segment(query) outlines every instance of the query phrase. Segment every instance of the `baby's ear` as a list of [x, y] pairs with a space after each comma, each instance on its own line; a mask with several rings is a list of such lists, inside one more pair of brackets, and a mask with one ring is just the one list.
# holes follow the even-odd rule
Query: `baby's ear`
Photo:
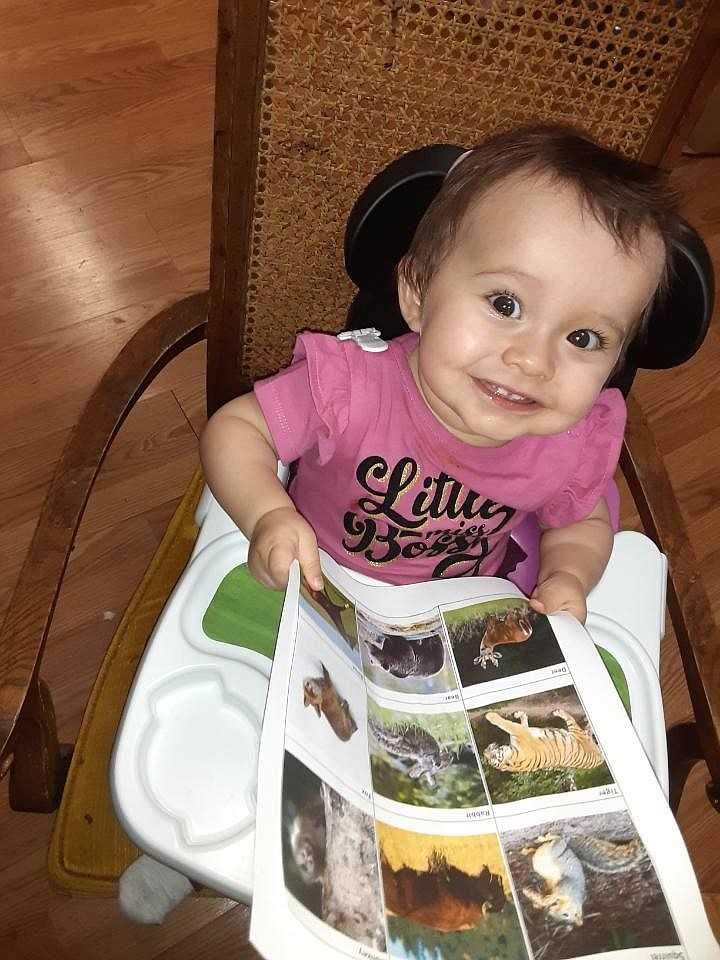
[[421, 298], [415, 282], [411, 277], [411, 270], [405, 262], [401, 261], [397, 269], [398, 300], [402, 315], [409, 328], [415, 332], [419, 332], [421, 313]]

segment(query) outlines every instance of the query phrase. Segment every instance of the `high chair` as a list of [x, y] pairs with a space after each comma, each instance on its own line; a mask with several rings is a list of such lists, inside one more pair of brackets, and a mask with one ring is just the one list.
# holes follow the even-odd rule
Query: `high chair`
[[[280, 597], [256, 586], [246, 572], [247, 542], [206, 488], [195, 516], [200, 530], [190, 561], [154, 629], [125, 708], [111, 766], [111, 788], [115, 809], [130, 837], [155, 858], [233, 898], [250, 901], [253, 889], [254, 809], [256, 760], [275, 631], [280, 611]], [[661, 639], [664, 632], [666, 561], [649, 538], [629, 532], [617, 534], [610, 563], [601, 581], [588, 598], [587, 628], [605, 659], [663, 788], [668, 792], [666, 743], [658, 678]], [[403, 329], [393, 274], [419, 219], [462, 149], [439, 144], [409, 152], [380, 172], [361, 194], [349, 217], [344, 244], [346, 269], [358, 288], [348, 319], [361, 343], [374, 319], [386, 338]], [[667, 298], [651, 318], [648, 336], [613, 380], [627, 391], [638, 364], [674, 365], [674, 356], [688, 358], [702, 342], [712, 311], [713, 269], [703, 242], [690, 226], [674, 250], [673, 278]], [[506, 575], [528, 594], [534, 589], [538, 566], [539, 527], [529, 519], [512, 535], [522, 558]], [[606, 495], [616, 530], [620, 499], [613, 481]]]
[[[196, 475], [121, 622], [89, 700], [66, 781], [66, 757], [58, 745], [50, 693], [41, 678], [41, 657], [73, 539], [103, 458], [127, 413], [156, 373], [184, 348], [208, 336], [207, 394], [209, 412], [288, 361], [296, 332], [306, 326], [336, 332], [343, 327], [354, 290], [342, 269], [342, 237], [353, 203], [376, 173], [398, 157], [427, 143], [471, 144], [482, 135], [530, 118], [560, 120], [585, 126], [600, 140], [630, 155], [670, 165], [720, 70], [717, 48], [720, 14], [717, 3], [644, 0], [602, 5], [591, 0], [509, 2], [339, 2], [314, 3], [302, 0], [219, 0], [210, 292], [195, 294], [157, 314], [131, 339], [100, 381], [62, 454], [6, 617], [0, 644], [0, 758], [15, 810], [50, 811], [62, 800], [50, 853], [49, 874], [59, 889], [113, 895], [117, 878], [138, 853], [113, 816], [107, 785], [109, 753], [138, 658], [188, 558], [221, 541], [225, 520], [202, 501], [205, 538], [197, 543], [194, 517], [203, 484]], [[703, 756], [710, 771], [709, 797], [716, 804], [720, 772], [720, 680], [719, 637], [664, 467], [639, 406], [629, 397], [629, 423], [621, 465], [648, 533], [669, 560], [668, 604], [693, 700], [697, 725], [669, 732], [670, 798], [676, 804], [689, 766]], [[634, 366], [661, 368], [688, 358], [702, 340], [712, 301], [712, 279], [701, 248], [681, 258], [689, 268], [688, 317], [693, 327], [674, 343], [677, 322], [653, 319], [652, 349], [630, 357], [629, 380]], [[366, 306], [384, 295], [369, 276], [355, 302], [349, 323], [364, 321]], [[211, 701], [220, 695], [212, 674], [204, 690]], [[208, 824], [190, 823], [199, 847]], [[245, 743], [253, 743], [252, 723], [245, 723]], [[347, 259], [352, 280], [357, 265]], [[180, 685], [174, 703], [185, 697]]]

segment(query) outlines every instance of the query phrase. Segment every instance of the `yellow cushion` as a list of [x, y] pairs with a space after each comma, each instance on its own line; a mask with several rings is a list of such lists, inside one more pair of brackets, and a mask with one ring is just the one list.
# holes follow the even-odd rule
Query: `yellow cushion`
[[116, 895], [117, 878], [138, 855], [138, 851], [125, 834], [114, 814], [109, 791], [109, 760], [122, 710], [140, 658], [155, 624], [174, 586], [186, 565], [197, 536], [194, 514], [203, 486], [202, 475], [198, 469], [174, 515], [112, 639], [87, 704], [71, 763], [48, 854], [48, 867], [51, 884], [60, 891], [76, 895]]

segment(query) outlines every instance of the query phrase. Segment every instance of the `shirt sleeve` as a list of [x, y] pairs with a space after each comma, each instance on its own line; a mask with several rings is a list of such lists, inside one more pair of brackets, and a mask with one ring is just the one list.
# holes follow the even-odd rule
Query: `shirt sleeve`
[[580, 429], [582, 441], [576, 467], [561, 490], [537, 512], [539, 522], [544, 527], [559, 528], [586, 518], [593, 510], [604, 494], [616, 470], [624, 433], [626, 418], [625, 402], [620, 391], [613, 388], [602, 392], [590, 412], [575, 429]]
[[273, 376], [259, 381], [254, 385], [254, 393], [263, 413], [279, 459], [287, 465], [315, 447], [320, 464], [327, 462], [334, 452], [336, 439], [348, 425], [351, 384], [351, 369], [347, 355], [347, 341], [339, 341], [331, 335], [315, 334], [301, 334], [297, 339], [291, 365]]

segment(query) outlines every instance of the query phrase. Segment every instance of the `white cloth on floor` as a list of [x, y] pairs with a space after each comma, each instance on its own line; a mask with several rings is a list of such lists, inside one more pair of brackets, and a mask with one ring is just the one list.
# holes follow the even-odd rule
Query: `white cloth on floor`
[[126, 869], [119, 881], [119, 898], [120, 908], [124, 915], [136, 922], [148, 924], [160, 924], [168, 913], [193, 891], [192, 883], [183, 874], [143, 854]]

